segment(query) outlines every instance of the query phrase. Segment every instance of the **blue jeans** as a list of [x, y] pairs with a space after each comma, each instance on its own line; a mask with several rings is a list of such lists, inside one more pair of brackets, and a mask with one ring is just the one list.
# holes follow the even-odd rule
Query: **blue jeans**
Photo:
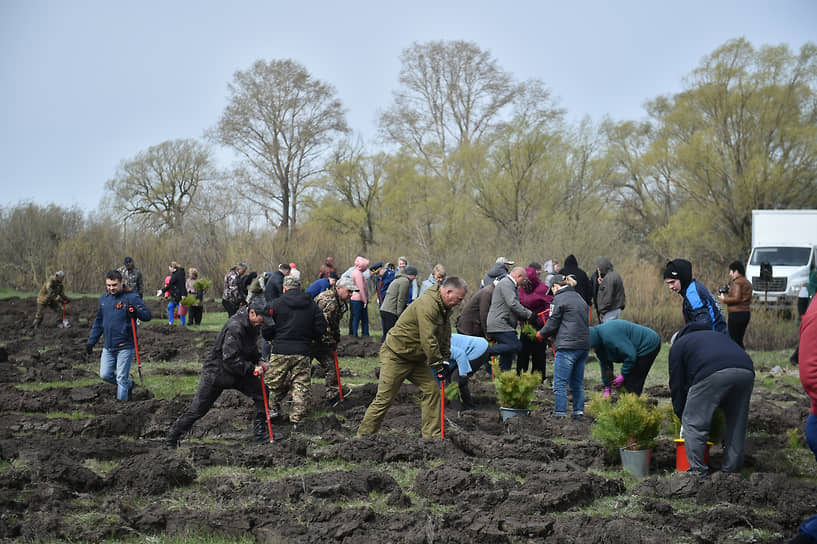
[[369, 329], [368, 310], [364, 306], [363, 301], [357, 301], [353, 300], [350, 301], [351, 307], [350, 332], [348, 333], [352, 336], [357, 336], [358, 323], [359, 325], [360, 323], [362, 336], [369, 336]]
[[117, 385], [117, 398], [124, 401], [128, 400], [128, 395], [133, 383], [129, 376], [130, 369], [135, 353], [135, 349], [131, 348], [127, 348], [116, 351], [111, 351], [103, 347], [100, 363], [100, 377], [105, 381], [112, 384]]
[[[175, 311], [178, 306], [173, 302], [171, 300], [168, 304], [168, 316], [169, 324], [174, 324], [174, 315]], [[186, 325], [186, 315], [179, 315], [180, 322], [183, 326]]]
[[[808, 445], [814, 454], [817, 460], [817, 416], [813, 414], [809, 414], [806, 424], [806, 437]], [[817, 534], [813, 535], [817, 537]], [[817, 521], [814, 522], [817, 524]], [[817, 525], [814, 527], [817, 528]]]
[[583, 385], [585, 365], [589, 352], [585, 349], [556, 349], [553, 376], [553, 387], [555, 404], [554, 413], [565, 414], [567, 409], [567, 386], [569, 385], [572, 396], [574, 414], [582, 414], [584, 406], [584, 389]]
[[488, 334], [489, 337], [494, 339], [496, 343], [490, 346], [488, 352], [492, 355], [499, 355], [500, 370], [507, 371], [511, 369], [515, 355], [522, 349], [522, 342], [515, 332], [493, 332]]

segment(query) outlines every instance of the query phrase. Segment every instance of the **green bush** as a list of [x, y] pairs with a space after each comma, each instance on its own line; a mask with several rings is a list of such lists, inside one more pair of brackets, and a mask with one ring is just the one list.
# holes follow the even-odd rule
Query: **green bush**
[[533, 400], [536, 388], [542, 383], [542, 375], [539, 371], [531, 372], [524, 372], [517, 374], [515, 370], [503, 371], [500, 370], [498, 363], [493, 363], [494, 375], [494, 381], [500, 406], [505, 408], [524, 409], [530, 408]]
[[[716, 444], [721, 441], [725, 430], [726, 424], [725, 414], [721, 408], [716, 408], [713, 414], [710, 426], [708, 441]], [[674, 412], [671, 404], [666, 407], [667, 418], [672, 425], [672, 436], [676, 438], [680, 437], [681, 421]]]
[[605, 399], [599, 394], [595, 396], [588, 407], [588, 412], [596, 419], [591, 427], [591, 435], [598, 440], [610, 451], [615, 451], [619, 448], [625, 448], [634, 450], [652, 448], [659, 433], [664, 417], [657, 405], [645, 396], [640, 397], [633, 393], [623, 393], [616, 399]]

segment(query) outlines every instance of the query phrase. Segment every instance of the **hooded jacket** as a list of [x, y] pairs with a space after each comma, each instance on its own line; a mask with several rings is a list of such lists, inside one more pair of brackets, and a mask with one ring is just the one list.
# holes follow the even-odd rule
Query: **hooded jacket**
[[409, 305], [405, 311], [401, 314], [393, 328], [390, 329], [382, 348], [390, 350], [401, 359], [410, 363], [423, 363], [430, 364], [443, 360], [448, 360], [451, 355], [450, 343], [451, 333], [450, 317], [452, 310], [443, 305], [439, 284], [429, 288], [424, 295]]
[[370, 261], [364, 257], [360, 256], [357, 256], [354, 262], [354, 268], [351, 273], [351, 277], [359, 291], [354, 291], [350, 300], [367, 303], [369, 298], [368, 285], [367, 277], [363, 273], [368, 270]]
[[572, 254], [566, 257], [564, 264], [559, 273], [566, 276], [570, 275], [573, 276], [577, 283], [575, 287], [576, 291], [582, 296], [586, 303], [590, 306], [593, 299], [593, 289], [589, 279], [585, 271], [579, 268], [576, 257]]
[[319, 341], [327, 330], [328, 325], [323, 313], [308, 293], [295, 289], [289, 289], [271, 303], [275, 327], [264, 327], [263, 333], [265, 338], [271, 340], [271, 353], [293, 355], [311, 355], [313, 341]]
[[681, 419], [690, 387], [718, 371], [730, 368], [741, 368], [750, 370], [754, 373], [753, 361], [745, 351], [727, 336], [711, 330], [707, 324], [699, 322], [688, 322], [678, 333], [670, 350], [668, 359], [669, 373], [669, 385], [675, 414]]
[[509, 271], [507, 265], [500, 262], [495, 262], [492, 266], [482, 279], [481, 283], [481, 287], [484, 287], [493, 283], [495, 279], [500, 279], [507, 275]]
[[519, 288], [519, 293], [520, 303], [525, 307], [532, 311], [533, 314], [529, 320], [534, 327], [539, 328], [543, 326], [547, 316], [543, 320], [540, 314], [549, 310], [553, 297], [549, 289], [546, 284], [540, 281], [536, 269], [529, 267], [525, 269], [528, 282]]
[[597, 296], [597, 310], [601, 316], [611, 311], [618, 309], [624, 309], [626, 304], [626, 297], [623, 282], [619, 274], [614, 270], [613, 265], [609, 258], [605, 257], [600, 257], [597, 261], [597, 267], [601, 273], [602, 281], [598, 287]]
[[387, 290], [381, 306], [380, 310], [398, 316], [404, 311], [408, 304], [408, 301], [411, 281], [409, 277], [403, 270], [399, 270], [396, 274], [394, 279], [390, 284]]
[[804, 389], [811, 400], [811, 408], [810, 413], [817, 416], [817, 303], [812, 302], [802, 318], [800, 329], [799, 360], [800, 378]]
[[550, 315], [545, 325], [540, 329], [539, 334], [542, 338], [554, 337], [553, 345], [557, 349], [589, 349], [590, 345], [589, 320], [588, 306], [573, 287], [565, 286], [558, 290], [553, 299]]
[[689, 261], [682, 259], [675, 259], [668, 264], [668, 269], [675, 270], [673, 276], [680, 280], [681, 288], [681, 294], [683, 298], [682, 310], [685, 321], [702, 323], [712, 330], [728, 335], [728, 330], [719, 305], [706, 287], [696, 281], [692, 276], [692, 266]]
[[624, 320], [616, 319], [600, 325], [590, 327], [590, 342], [602, 366], [611, 366], [615, 362], [623, 363], [621, 374], [630, 374], [638, 358], [651, 353], [660, 347], [660, 338], [657, 332], [647, 327]]
[[487, 319], [487, 333], [515, 332], [519, 321], [530, 319], [533, 313], [521, 304], [518, 286], [510, 275], [506, 275], [497, 283], [492, 295], [491, 303]]

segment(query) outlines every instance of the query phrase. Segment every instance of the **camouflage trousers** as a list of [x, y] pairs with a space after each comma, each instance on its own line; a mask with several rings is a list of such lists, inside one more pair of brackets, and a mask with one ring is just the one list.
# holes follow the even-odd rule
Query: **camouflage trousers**
[[[59, 314], [60, 322], [62, 319], [62, 311], [61, 304], [56, 301], [50, 301], [44, 304], [39, 302], [37, 305], [37, 310], [34, 318], [33, 325], [36, 327], [40, 325], [44, 317], [44, 313], [47, 308], [49, 308], [55, 311]], [[67, 316], [67, 309], [66, 314]]]
[[322, 345], [314, 349], [313, 355], [314, 359], [318, 362], [325, 372], [325, 386], [327, 399], [334, 399], [338, 394], [338, 387], [337, 370], [335, 364], [335, 359], [334, 350], [328, 346]]
[[291, 389], [292, 405], [289, 411], [289, 418], [292, 423], [299, 423], [304, 417], [307, 411], [310, 399], [310, 373], [311, 355], [294, 355], [272, 354], [270, 361], [270, 368], [265, 374], [265, 382], [270, 390], [270, 402], [280, 404]]

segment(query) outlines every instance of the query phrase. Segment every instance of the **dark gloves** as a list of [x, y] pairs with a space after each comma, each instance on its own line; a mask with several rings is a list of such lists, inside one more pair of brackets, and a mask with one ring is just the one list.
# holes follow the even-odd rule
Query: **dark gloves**
[[69, 298], [68, 300], [67, 296], [66, 298], [63, 298], [63, 303], [66, 304], [71, 302]]
[[133, 316], [134, 315], [136, 310], [135, 309], [132, 305], [128, 305], [128, 313]]
[[431, 364], [430, 367], [437, 377], [447, 377], [450, 369], [450, 365], [449, 361], [441, 360]]
[[87, 344], [85, 350], [87, 355], [91, 355], [93, 351], [93, 347], [95, 347], [91, 344]]

